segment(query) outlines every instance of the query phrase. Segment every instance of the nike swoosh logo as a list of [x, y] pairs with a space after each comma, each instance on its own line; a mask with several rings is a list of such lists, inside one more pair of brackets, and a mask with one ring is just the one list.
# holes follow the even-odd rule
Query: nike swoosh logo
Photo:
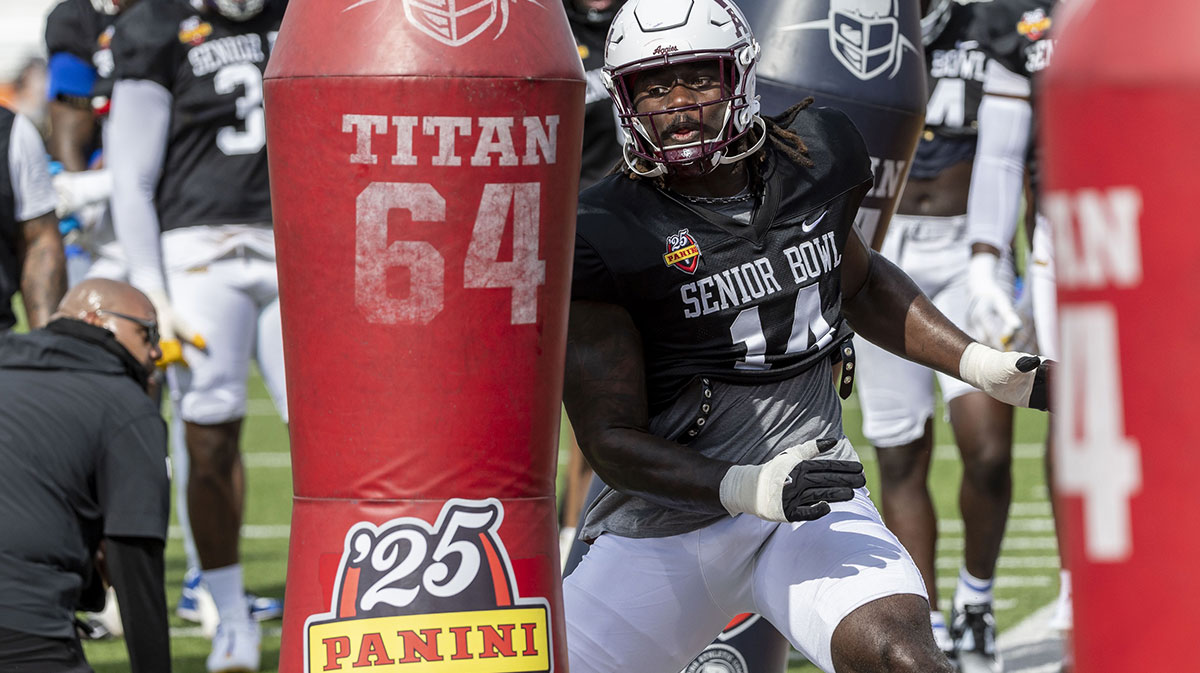
[[810, 223], [802, 223], [801, 229], [804, 234], [810, 233], [823, 219], [828, 212], [828, 210], [826, 210], [817, 218]]

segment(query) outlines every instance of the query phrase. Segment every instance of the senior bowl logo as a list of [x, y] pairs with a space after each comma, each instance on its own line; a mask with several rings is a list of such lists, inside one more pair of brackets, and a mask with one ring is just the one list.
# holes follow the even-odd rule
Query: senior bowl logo
[[433, 38], [451, 47], [457, 47], [465, 44], [483, 33], [499, 21], [499, 27], [492, 39], [498, 38], [506, 30], [509, 19], [510, 6], [518, 0], [403, 0], [405, 16], [414, 27]]
[[497, 499], [478, 501], [455, 499], [447, 501], [433, 525], [420, 518], [397, 518], [378, 526], [360, 521], [347, 532], [329, 613], [309, 616], [305, 624], [305, 672], [312, 673], [373, 669], [430, 673], [552, 673], [552, 660], [549, 604], [545, 598], [520, 598], [509, 558], [498, 533], [505, 512]]
[[666, 265], [674, 267], [689, 274], [694, 274], [699, 264], [701, 252], [696, 241], [689, 233], [687, 229], [682, 229], [676, 234], [671, 235], [666, 238], [666, 252], [663, 257]]

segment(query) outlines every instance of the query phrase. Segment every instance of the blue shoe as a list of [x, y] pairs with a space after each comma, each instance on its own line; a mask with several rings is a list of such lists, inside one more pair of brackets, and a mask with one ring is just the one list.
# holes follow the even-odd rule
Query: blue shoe
[[246, 597], [250, 612], [250, 616], [256, 621], [261, 622], [281, 618], [283, 609], [281, 600], [273, 598], [257, 596], [247, 592]]
[[198, 569], [190, 568], [185, 574], [180, 598], [175, 610], [176, 615], [182, 619], [197, 623], [201, 621], [201, 617], [199, 609], [200, 592], [205, 590], [201, 584], [201, 575]]

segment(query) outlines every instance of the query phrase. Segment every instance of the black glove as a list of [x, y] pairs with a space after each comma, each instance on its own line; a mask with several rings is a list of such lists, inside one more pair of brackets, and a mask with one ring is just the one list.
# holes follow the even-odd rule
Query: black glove
[[785, 515], [789, 521], [806, 521], [819, 518], [830, 512], [829, 502], [844, 502], [852, 499], [854, 489], [864, 487], [866, 482], [862, 464], [856, 461], [813, 459], [799, 462], [789, 474], [782, 491], [783, 507]]
[[1036, 371], [1032, 389], [1029, 397], [1028, 406], [1033, 409], [1045, 411], [1051, 411], [1052, 399], [1051, 395], [1052, 383], [1057, 365], [1055, 361], [1032, 356], [1020, 358], [1016, 364], [1017, 369], [1024, 372]]

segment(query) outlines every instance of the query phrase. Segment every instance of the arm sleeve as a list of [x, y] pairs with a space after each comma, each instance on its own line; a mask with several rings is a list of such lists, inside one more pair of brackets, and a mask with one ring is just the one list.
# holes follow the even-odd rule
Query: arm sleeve
[[164, 542], [160, 539], [136, 537], [108, 537], [105, 545], [106, 559], [109, 575], [117, 596], [132, 673], [170, 673], [171, 669], [167, 612], [164, 588]]
[[159, 235], [161, 231], [155, 204], [155, 195], [166, 153], [173, 97], [162, 85], [150, 80], [120, 80], [115, 83], [109, 120], [104, 131], [105, 158], [114, 184], [111, 202], [113, 223], [116, 235], [128, 261], [131, 283], [143, 291], [165, 290]]
[[[985, 93], [978, 112], [979, 132], [968, 201], [968, 244], [985, 243], [1003, 251], [1008, 248], [1016, 229], [1024, 184], [1025, 159], [1030, 139], [1032, 120], [1032, 107], [1027, 99], [1012, 97], [1014, 93], [1003, 93], [992, 89], [993, 93]], [[995, 61], [990, 61], [987, 72], [987, 82], [1008, 81], [1007, 91], [1013, 91], [1012, 78], [1018, 77]]]
[[57, 203], [57, 197], [50, 177], [45, 147], [33, 123], [22, 115], [17, 115], [13, 123], [10, 139], [9, 166], [15, 200], [15, 218], [19, 223], [32, 220], [54, 210]]
[[166, 540], [169, 511], [169, 483], [167, 471], [166, 432], [164, 422], [150, 403], [144, 413], [104, 437], [102, 458], [97, 470], [97, 490], [104, 517], [104, 537], [141, 537]]

